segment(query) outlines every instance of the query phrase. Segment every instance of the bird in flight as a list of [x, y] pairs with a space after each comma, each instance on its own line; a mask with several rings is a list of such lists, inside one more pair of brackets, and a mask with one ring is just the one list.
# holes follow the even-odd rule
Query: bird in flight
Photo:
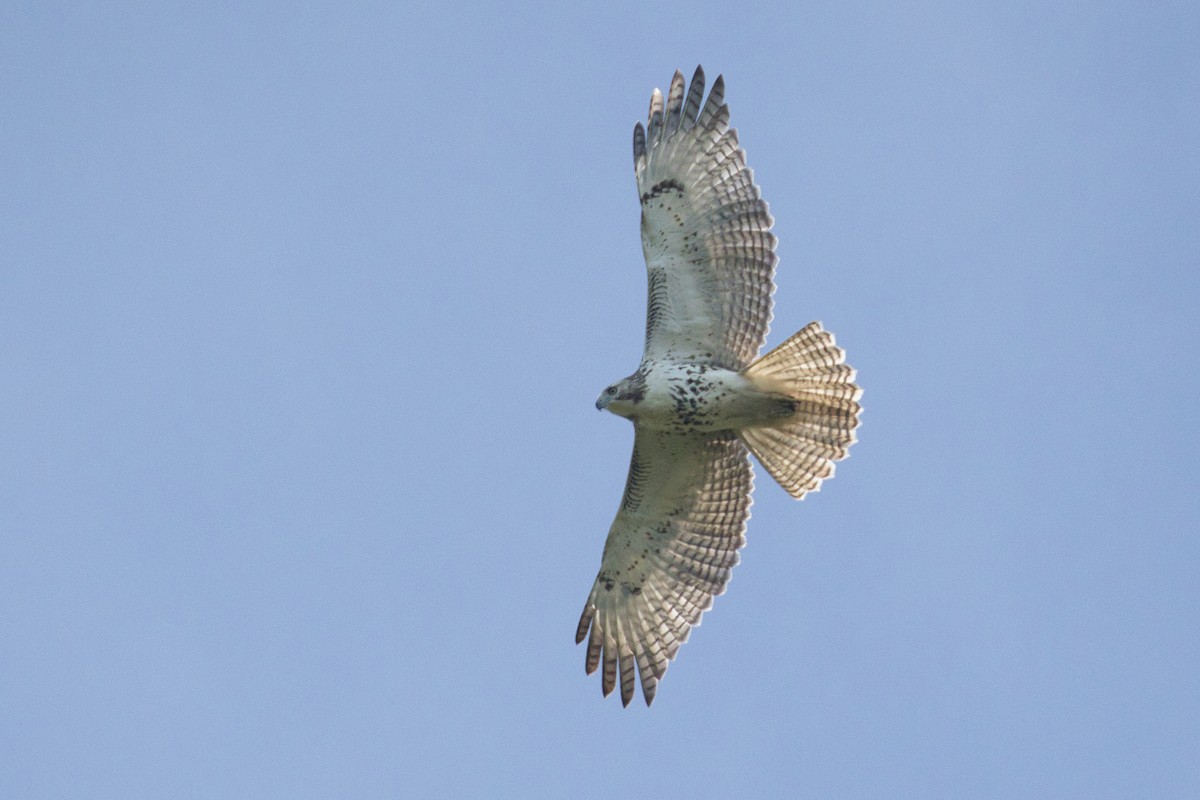
[[578, 624], [576, 642], [587, 640], [586, 673], [602, 670], [602, 693], [610, 695], [619, 679], [622, 702], [627, 706], [635, 693], [635, 668], [648, 706], [672, 658], [727, 583], [742, 546], [754, 481], [748, 452], [797, 500], [834, 475], [834, 462], [847, 456], [858, 424], [861, 390], [834, 337], [815, 321], [760, 358], [772, 314], [776, 239], [770, 231], [773, 222], [730, 122], [720, 75], [704, 100], [705, 74], [698, 66], [688, 88], [677, 70], [665, 99], [657, 88], [652, 94], [647, 125], [634, 125], [633, 151], [648, 279], [648, 307], [643, 360], [635, 372], [603, 390], [595, 405], [632, 421], [636, 432], [624, 495], [605, 544], [600, 568]]

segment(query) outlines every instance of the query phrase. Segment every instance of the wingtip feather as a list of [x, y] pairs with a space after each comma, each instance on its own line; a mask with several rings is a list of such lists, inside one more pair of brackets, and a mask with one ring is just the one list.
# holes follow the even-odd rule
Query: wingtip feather
[[641, 122], [639, 120], [635, 125], [633, 136], [633, 151], [635, 167], [635, 172], [639, 172], [644, 169], [647, 157], [647, 147], [645, 131]]
[[575, 639], [577, 645], [581, 643], [587, 634], [595, 611], [595, 607], [589, 599], [581, 615], [577, 628]]
[[665, 129], [668, 136], [678, 129], [681, 120], [686, 84], [682, 72], [677, 69], [672, 78], [666, 103], [665, 112]]
[[700, 108], [705, 86], [705, 76], [702, 66], [698, 65], [693, 75], [682, 113], [682, 119], [681, 123], [684, 128], [689, 129], [695, 125]]

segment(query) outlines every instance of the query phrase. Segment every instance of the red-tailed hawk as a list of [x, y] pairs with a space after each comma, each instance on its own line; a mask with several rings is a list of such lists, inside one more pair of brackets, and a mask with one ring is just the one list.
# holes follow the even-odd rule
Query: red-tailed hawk
[[669, 663], [715, 597], [724, 590], [744, 539], [754, 485], [748, 452], [796, 499], [818, 489], [855, 440], [861, 392], [832, 335], [814, 321], [760, 359], [771, 316], [776, 238], [769, 232], [773, 222], [729, 122], [722, 77], [718, 77], [702, 106], [706, 78], [698, 66], [686, 95], [683, 74], [675, 72], [666, 101], [656, 88], [652, 95], [647, 126], [635, 124], [633, 145], [644, 253], [648, 272], [648, 302], [644, 357], [635, 373], [605, 389], [595, 404], [635, 423], [635, 443], [624, 496], [606, 541], [600, 569], [577, 627], [576, 642], [587, 639], [586, 668], [589, 675], [602, 665], [602, 690], [606, 696], [614, 689], [619, 672], [622, 702], [627, 706], [635, 691], [635, 665], [648, 706]]

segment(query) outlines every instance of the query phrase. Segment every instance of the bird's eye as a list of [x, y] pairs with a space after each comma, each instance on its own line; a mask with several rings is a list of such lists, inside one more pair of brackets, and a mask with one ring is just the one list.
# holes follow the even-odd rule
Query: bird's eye
[[607, 394], [611, 396], [616, 394], [616, 387], [614, 386], [610, 386], [605, 390]]

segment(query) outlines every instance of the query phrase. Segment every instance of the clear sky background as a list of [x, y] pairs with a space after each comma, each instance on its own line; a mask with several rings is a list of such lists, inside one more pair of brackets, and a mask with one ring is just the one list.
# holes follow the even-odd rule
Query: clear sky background
[[[1200, 14], [1193, 3], [692, 3], [87, 4], [5, 3], [0, 31], [0, 797], [18, 798], [795, 796], [821, 798], [1200, 797], [1200, 313]], [[572, 636], [626, 477], [632, 428], [592, 407], [601, 388], [635, 369], [642, 345], [645, 290], [630, 142], [653, 88], [698, 64], [726, 76], [732, 117], [777, 223], [781, 258], [772, 346], [814, 318], [838, 334], [865, 388], [861, 441], [822, 492], [798, 504], [761, 474], [742, 565], [669, 671], [652, 709], [603, 698]]]

